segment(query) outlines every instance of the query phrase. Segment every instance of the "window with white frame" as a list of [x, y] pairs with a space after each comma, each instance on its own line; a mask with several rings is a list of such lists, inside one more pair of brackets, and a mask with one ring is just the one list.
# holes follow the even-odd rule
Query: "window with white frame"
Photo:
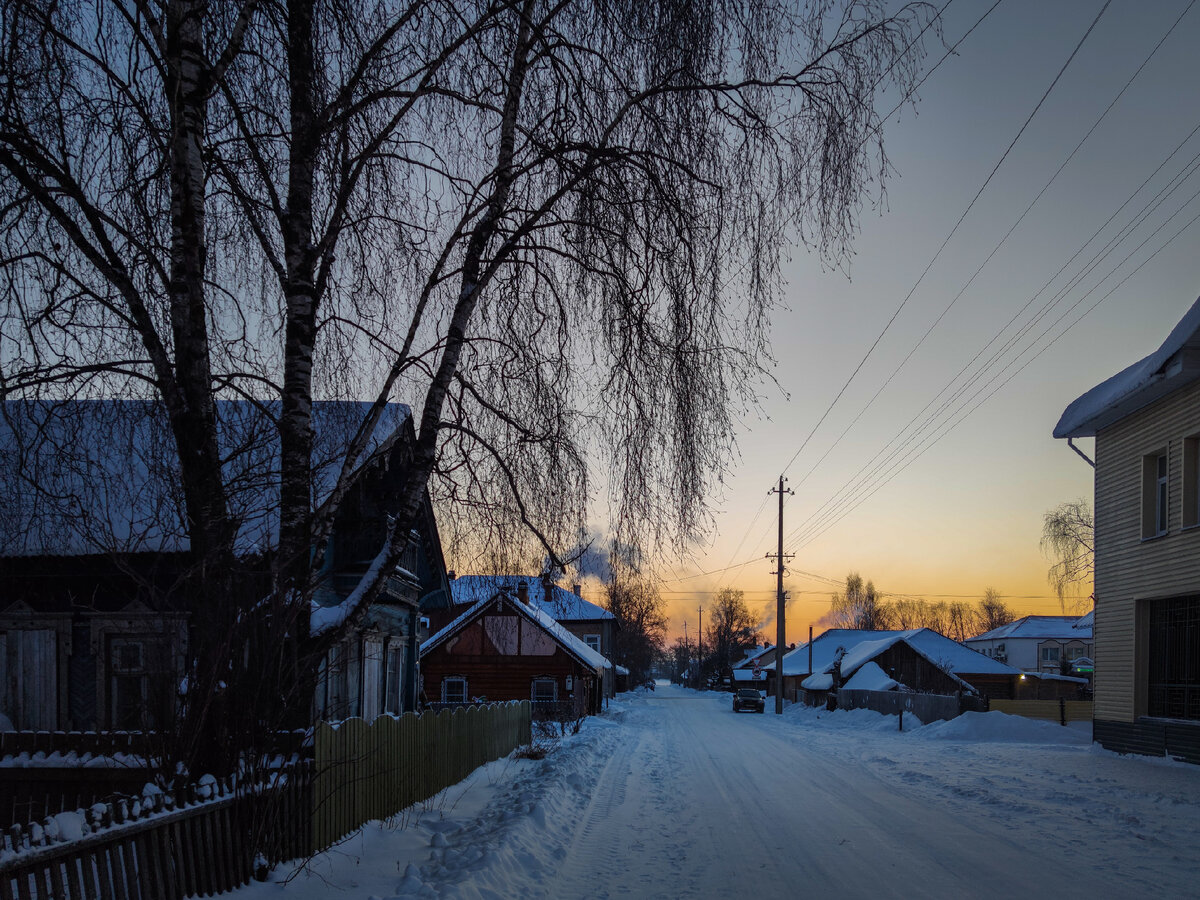
[[441, 692], [442, 702], [451, 703], [465, 703], [467, 700], [467, 678], [459, 676], [448, 676], [442, 679], [442, 688]]
[[1166, 448], [1143, 457], [1142, 470], [1142, 536], [1144, 540], [1167, 534], [1169, 521], [1169, 466]]
[[585, 643], [593, 650], [597, 652], [601, 652], [601, 634], [585, 634], [584, 639]]
[[1058, 664], [1060, 659], [1060, 647], [1056, 646], [1043, 646], [1041, 649], [1041, 661], [1045, 664]]
[[540, 702], [553, 702], [557, 700], [557, 681], [552, 677], [539, 677], [532, 680], [531, 698], [535, 703]]

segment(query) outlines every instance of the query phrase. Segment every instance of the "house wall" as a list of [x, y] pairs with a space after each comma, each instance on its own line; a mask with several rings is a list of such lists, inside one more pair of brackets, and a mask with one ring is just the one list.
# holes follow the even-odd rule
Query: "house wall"
[[[611, 661], [613, 657], [613, 620], [560, 620], [559, 622], [567, 631], [586, 642], [586, 635], [600, 634], [600, 645], [599, 652]], [[603, 674], [604, 688], [604, 696], [609, 697], [614, 697], [616, 692], [615, 669], [606, 669]]]
[[[1102, 722], [1131, 723], [1147, 711], [1146, 669], [1148, 601], [1200, 592], [1200, 528], [1184, 526], [1182, 478], [1185, 439], [1200, 434], [1200, 382], [1183, 388], [1099, 432], [1096, 437], [1095, 508], [1095, 714], [1098, 737], [1103, 729]], [[1168, 533], [1148, 540], [1142, 537], [1142, 461], [1145, 456], [1165, 448], [1168, 456]]]
[[1080, 655], [1091, 657], [1093, 648], [1091, 640], [1065, 636], [1059, 638], [1033, 637], [1002, 638], [981, 640], [973, 639], [962, 642], [967, 646], [992, 658], [998, 658], [1010, 665], [1024, 671], [1045, 671], [1057, 673], [1059, 668], [1058, 664], [1042, 664], [1040, 649], [1044, 646], [1059, 647], [1061, 656], [1066, 655], [1069, 649], [1077, 649]]
[[874, 658], [877, 665], [893, 679], [916, 691], [928, 693], [947, 694], [955, 694], [960, 688], [960, 683], [905, 645], [898, 642]]

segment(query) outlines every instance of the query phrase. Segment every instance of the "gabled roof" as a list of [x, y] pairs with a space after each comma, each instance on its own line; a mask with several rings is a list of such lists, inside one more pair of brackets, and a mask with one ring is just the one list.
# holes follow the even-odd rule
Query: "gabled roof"
[[1099, 430], [1150, 404], [1171, 392], [1200, 379], [1200, 298], [1187, 312], [1156, 351], [1091, 389], [1071, 403], [1063, 413], [1053, 432], [1055, 438], [1093, 437]]
[[764, 658], [765, 655], [772, 654], [771, 658], [774, 659], [773, 653], [775, 646], [764, 646], [766, 647], [748, 651], [746, 656], [732, 667], [734, 670], [745, 668], [749, 669], [753, 667], [754, 661]]
[[551, 582], [548, 593], [545, 582], [536, 577], [492, 575], [460, 575], [450, 582], [454, 604], [473, 604], [480, 599], [494, 597], [497, 591], [502, 590], [515, 593], [518, 582], [525, 582], [530, 602], [550, 615], [559, 622], [574, 621], [615, 620], [614, 614]]
[[1080, 624], [1080, 617], [1072, 616], [1042, 616], [1033, 615], [1020, 618], [1012, 622], [968, 639], [967, 644], [978, 641], [1013, 639], [1030, 639], [1085, 640], [1091, 638], [1091, 627]]
[[[38, 556], [185, 551], [189, 545], [176, 447], [161, 403], [111, 399], [62, 402], [8, 401], [0, 406], [0, 470], [18, 475], [0, 481], [0, 556]], [[274, 423], [278, 402], [217, 401], [218, 436], [231, 513], [238, 521], [236, 549], [249, 555], [270, 548], [278, 538], [279, 437]], [[352, 402], [314, 402], [313, 505], [320, 505], [333, 489], [345, 459], [345, 450], [371, 404]], [[402, 404], [388, 404], [357, 467], [359, 471], [390, 451], [409, 425], [410, 409]]]
[[[927, 628], [904, 631], [869, 631], [831, 628], [813, 640], [811, 673], [808, 666], [809, 648], [805, 643], [784, 657], [784, 676], [791, 676], [828, 672], [840, 648], [846, 650], [841, 664], [843, 676], [847, 677], [863, 664], [901, 640], [923, 657], [952, 674], [991, 674], [1014, 675], [1020, 671]], [[763, 668], [773, 669], [773, 663]]]
[[611, 668], [613, 663], [562, 627], [554, 618], [533, 604], [524, 603], [504, 588], [499, 588], [489, 595], [481, 597], [468, 609], [421, 644], [420, 652], [423, 656], [462, 630], [498, 598], [519, 615], [533, 622], [550, 634], [565, 651], [583, 665], [598, 672], [606, 668]]

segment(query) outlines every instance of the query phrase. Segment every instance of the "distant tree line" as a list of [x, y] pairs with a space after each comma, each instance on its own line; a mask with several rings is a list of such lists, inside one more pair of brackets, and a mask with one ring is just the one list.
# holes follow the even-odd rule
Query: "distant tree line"
[[929, 601], [919, 598], [903, 597], [885, 598], [868, 579], [865, 583], [859, 573], [853, 572], [847, 576], [844, 591], [832, 594], [830, 610], [820, 621], [829, 627], [862, 630], [905, 630], [925, 627], [958, 641], [966, 639], [1014, 621], [1016, 616], [994, 588], [988, 587], [978, 602], [953, 601]]

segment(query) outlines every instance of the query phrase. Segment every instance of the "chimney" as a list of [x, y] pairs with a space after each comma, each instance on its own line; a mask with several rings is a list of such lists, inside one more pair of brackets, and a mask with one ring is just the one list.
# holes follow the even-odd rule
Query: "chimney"
[[455, 570], [452, 569], [447, 572], [447, 577], [449, 581], [453, 581], [456, 579], [456, 575]]
[[529, 600], [528, 593], [528, 585], [526, 581], [522, 580], [517, 583], [517, 598], [523, 603], [528, 604]]
[[581, 584], [577, 583], [572, 584], [572, 591], [576, 596], [581, 597]]

